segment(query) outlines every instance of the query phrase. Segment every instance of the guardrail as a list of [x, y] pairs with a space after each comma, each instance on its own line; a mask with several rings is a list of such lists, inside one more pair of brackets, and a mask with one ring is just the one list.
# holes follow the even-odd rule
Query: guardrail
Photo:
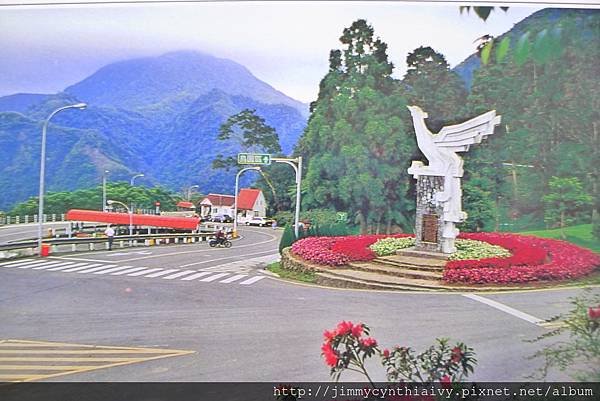
[[[0, 225], [21, 224], [38, 223], [38, 215], [13, 216], [0, 216]], [[43, 214], [43, 222], [61, 222], [65, 221], [65, 214]]]
[[[129, 235], [115, 236], [113, 243], [113, 249], [118, 247], [124, 249], [126, 245], [132, 247], [141, 246], [149, 246], [163, 244], [178, 244], [204, 242], [215, 234], [210, 232], [206, 233], [188, 233], [166, 234]], [[81, 245], [85, 245], [85, 250], [96, 250], [96, 244], [104, 244], [104, 248], [108, 250], [108, 241], [107, 237], [88, 237], [76, 238], [44, 238], [42, 243], [51, 245], [51, 253], [57, 253], [60, 247], [71, 246], [70, 251], [77, 252]], [[19, 256], [29, 256], [34, 255], [38, 246], [37, 240], [24, 241], [5, 244], [0, 244], [0, 259]], [[11, 251], [17, 251], [16, 254], [11, 254]]]

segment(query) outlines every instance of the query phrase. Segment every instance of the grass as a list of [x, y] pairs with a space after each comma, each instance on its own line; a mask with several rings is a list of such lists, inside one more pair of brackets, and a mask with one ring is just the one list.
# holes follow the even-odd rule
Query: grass
[[281, 278], [309, 283], [316, 283], [316, 277], [314, 273], [299, 272], [295, 271], [287, 270], [282, 267], [279, 262], [276, 262], [268, 265], [266, 269], [274, 273], [278, 274]]
[[[582, 225], [572, 226], [564, 229], [566, 236], [566, 240], [579, 246], [587, 248], [600, 253], [600, 241], [592, 235], [592, 224], [584, 224]], [[521, 232], [521, 234], [532, 235], [545, 238], [561, 239], [560, 229], [550, 229], [546, 230], [542, 230]]]

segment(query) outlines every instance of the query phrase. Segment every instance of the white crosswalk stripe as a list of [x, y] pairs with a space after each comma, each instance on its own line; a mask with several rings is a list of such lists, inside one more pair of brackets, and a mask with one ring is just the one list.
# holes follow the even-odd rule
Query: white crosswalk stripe
[[113, 265], [105, 265], [98, 267], [90, 268], [85, 270], [79, 271], [76, 273], [82, 274], [87, 273], [91, 273], [107, 269], [108, 268], [114, 267], [118, 265], [111, 264]]
[[144, 277], [149, 278], [154, 278], [162, 276], [179, 271], [179, 269], [169, 269], [165, 270], [155, 273], [144, 276]]
[[238, 284], [243, 285], [250, 285], [267, 277], [265, 276], [255, 276], [251, 278], [240, 283]]
[[49, 271], [61, 273], [70, 273], [104, 275], [104, 274], [117, 276], [124, 275], [131, 277], [157, 278], [168, 280], [193, 281], [207, 283], [217, 282], [223, 284], [232, 284], [249, 285], [261, 280], [266, 277], [249, 274], [252, 269], [248, 266], [255, 266], [272, 260], [273, 254], [265, 257], [256, 258], [245, 261], [238, 261], [201, 270], [183, 270], [175, 268], [162, 268], [119, 266], [113, 263], [90, 263], [93, 261], [82, 261], [63, 259], [27, 259], [0, 263], [0, 267], [20, 269], [28, 269], [42, 271]]

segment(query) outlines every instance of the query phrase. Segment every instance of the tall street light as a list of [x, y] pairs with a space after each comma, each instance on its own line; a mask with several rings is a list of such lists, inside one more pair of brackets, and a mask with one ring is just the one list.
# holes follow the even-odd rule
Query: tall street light
[[136, 178], [140, 177], [144, 177], [144, 174], [142, 173], [138, 174], [137, 174], [132, 177], [130, 181], [130, 186], [134, 187], [134, 182]]
[[186, 196], [186, 200], [189, 201], [191, 200], [192, 193], [194, 188], [199, 188], [199, 185], [194, 185], [190, 186], [186, 192], [187, 192]]
[[239, 178], [241, 174], [242, 173], [249, 170], [259, 171], [260, 172], [261, 171], [260, 167], [249, 167], [241, 169], [236, 175], [235, 182], [234, 202], [233, 231], [233, 238], [237, 237], [237, 227], [238, 215], [237, 211], [238, 207], [238, 196]]
[[102, 211], [105, 212], [106, 212], [106, 207], [107, 201], [106, 196], [107, 198], [106, 191], [106, 177], [109, 172], [108, 170], [104, 170], [103, 172], [102, 181]]
[[67, 109], [74, 108], [82, 110], [86, 108], [88, 104], [82, 103], [76, 103], [78, 104], [68, 105], [54, 110], [46, 119], [43, 125], [41, 147], [40, 175], [39, 190], [38, 226], [38, 251], [41, 256], [42, 250], [43, 222], [44, 183], [46, 150], [46, 137], [47, 129], [50, 119], [56, 114]]
[[[132, 225], [133, 216], [132, 211], [128, 206], [123, 203], [119, 201], [113, 200], [107, 200], [107, 204], [112, 206], [114, 204], [118, 204], [124, 207], [127, 211], [129, 215], [129, 233], [130, 237], [133, 236], [133, 223]], [[130, 238], [130, 242], [131, 244], [131, 240]]]

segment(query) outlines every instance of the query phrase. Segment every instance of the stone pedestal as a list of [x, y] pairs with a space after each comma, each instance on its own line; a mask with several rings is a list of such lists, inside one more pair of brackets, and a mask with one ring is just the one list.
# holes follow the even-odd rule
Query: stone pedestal
[[444, 177], [422, 175], [417, 177], [417, 194], [415, 235], [415, 249], [421, 251], [438, 252], [443, 253], [443, 230], [444, 226], [443, 215], [443, 206], [434, 200], [434, 194], [444, 192]]

